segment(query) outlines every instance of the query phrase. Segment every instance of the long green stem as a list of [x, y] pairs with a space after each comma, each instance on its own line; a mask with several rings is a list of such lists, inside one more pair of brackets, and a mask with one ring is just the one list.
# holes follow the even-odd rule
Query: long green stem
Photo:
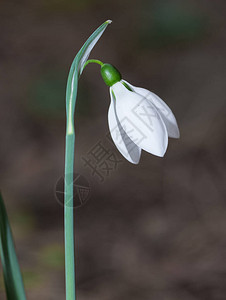
[[[65, 176], [64, 185], [65, 183], [64, 191], [65, 195], [64, 204], [64, 214], [65, 248], [65, 271], [66, 293], [66, 300], [76, 300], [75, 281], [75, 275], [74, 238], [74, 225], [73, 202], [73, 183], [74, 161], [74, 147], [75, 141], [74, 118], [74, 109], [75, 103], [73, 103], [73, 98], [76, 99], [77, 91], [77, 84], [75, 87], [73, 84], [73, 79], [72, 75], [69, 79], [69, 83], [71, 79], [72, 81], [71, 91], [68, 95], [68, 104], [69, 102], [67, 113], [67, 122], [65, 148]], [[84, 65], [83, 70], [88, 63], [93, 63], [104, 64], [98, 60], [88, 60]]]
[[74, 160], [74, 147], [75, 141], [74, 118], [74, 110], [76, 101], [77, 93], [77, 85], [78, 77], [77, 73], [73, 73], [73, 65], [69, 74], [67, 85], [69, 92], [66, 93], [67, 113], [66, 135], [65, 146], [65, 168], [64, 191], [64, 226], [65, 248], [65, 274], [66, 296], [66, 300], [76, 300], [75, 274], [75, 260], [74, 233], [74, 229], [73, 196], [73, 182]]
[[[74, 226], [73, 203], [73, 182], [74, 160], [74, 147], [75, 141], [74, 118], [74, 110], [77, 93], [77, 83], [75, 86], [73, 82], [77, 82], [76, 74], [69, 74], [70, 93], [67, 94], [68, 101], [67, 114], [66, 142], [65, 149], [65, 186], [64, 191], [65, 195], [64, 206], [64, 220], [65, 242], [65, 271], [66, 293], [66, 300], [76, 300], [75, 281], [75, 273], [74, 240]], [[88, 63], [96, 63], [102, 65], [103, 63], [98, 60], [89, 60], [84, 64], [84, 68]]]
[[74, 159], [75, 129], [74, 131], [74, 114], [76, 102], [78, 85], [78, 80], [85, 66], [89, 63], [94, 62], [102, 65], [103, 63], [98, 60], [90, 60], [86, 62], [86, 59], [106, 28], [112, 21], [108, 20], [97, 28], [91, 36], [87, 40], [77, 54], [73, 61], [69, 72], [66, 91], [66, 112], [67, 122], [66, 129], [65, 162], [65, 175], [64, 198], [65, 203], [64, 206], [64, 222], [65, 244], [65, 272], [66, 294], [66, 300], [76, 300], [75, 279], [74, 235], [74, 227], [73, 204], [73, 181]]
[[66, 134], [66, 141], [65, 164], [65, 196], [64, 215], [64, 219], [65, 225], [64, 223], [65, 233], [65, 263], [66, 297], [67, 300], [76, 300], [75, 291], [75, 270], [74, 247], [74, 231], [73, 208], [73, 172], [74, 154], [74, 150], [75, 134], [73, 133], [71, 134]]

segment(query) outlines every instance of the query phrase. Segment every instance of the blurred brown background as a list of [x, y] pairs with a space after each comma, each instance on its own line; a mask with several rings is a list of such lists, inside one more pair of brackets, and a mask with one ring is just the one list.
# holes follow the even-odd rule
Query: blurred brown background
[[[79, 300], [138, 300], [193, 300], [226, 299], [226, 231], [225, 204], [226, 150], [225, 133], [226, 89], [225, 80], [226, 20], [225, 15], [226, 5], [224, 1], [161, 0], [119, 1], [86, 0], [14, 1], [2, 0], [0, 4], [0, 96], [1, 106], [0, 115], [1, 125], [0, 172], [1, 186], [16, 242], [18, 255], [24, 276], [28, 299], [64, 299], [63, 208], [55, 198], [55, 184], [64, 173], [65, 95], [65, 90], [68, 71], [74, 56], [91, 33], [105, 20], [112, 18], [113, 22], [107, 29], [90, 56], [115, 65], [129, 83], [152, 90], [165, 100], [176, 115], [181, 133], [180, 140], [170, 140], [166, 156], [162, 159], [143, 152], [140, 164], [135, 166], [124, 160], [107, 138], [108, 131], [107, 112], [109, 104], [109, 91], [102, 81], [98, 65], [90, 65], [84, 72], [79, 83], [78, 104], [76, 110], [76, 147], [75, 170], [89, 182], [90, 196], [86, 204], [75, 210], [77, 266], [77, 291]], [[83, 158], [89, 156], [89, 152], [98, 142], [122, 160], [113, 170], [103, 176], [103, 182], [89, 167], [85, 166]], [[2, 272], [0, 278], [0, 299], [5, 299]]]

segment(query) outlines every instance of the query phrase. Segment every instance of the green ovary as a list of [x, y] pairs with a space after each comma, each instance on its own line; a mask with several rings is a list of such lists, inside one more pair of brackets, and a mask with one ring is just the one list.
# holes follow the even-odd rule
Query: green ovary
[[101, 67], [101, 74], [104, 81], [106, 85], [111, 86], [116, 83], [120, 81], [121, 79], [121, 75], [119, 71], [113, 66], [110, 64], [103, 64]]

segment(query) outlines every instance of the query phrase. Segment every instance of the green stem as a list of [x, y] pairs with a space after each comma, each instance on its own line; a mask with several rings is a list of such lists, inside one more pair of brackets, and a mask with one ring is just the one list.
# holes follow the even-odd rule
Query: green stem
[[64, 198], [65, 202], [64, 207], [64, 219], [65, 247], [65, 272], [66, 294], [66, 300], [76, 300], [75, 281], [75, 273], [74, 242], [74, 230], [73, 207], [73, 180], [74, 158], [75, 131], [74, 128], [74, 114], [76, 102], [78, 85], [78, 80], [85, 66], [89, 63], [96, 63], [100, 65], [104, 64], [98, 60], [89, 60], [84, 64], [85, 59], [86, 59], [106, 28], [111, 22], [109, 19], [96, 29], [93, 34], [89, 37], [75, 57], [70, 68], [67, 84], [66, 93], [66, 116], [67, 120], [66, 129], [65, 170], [65, 175]]
[[[76, 300], [75, 281], [75, 275], [74, 234], [74, 225], [73, 202], [73, 182], [74, 160], [74, 147], [75, 141], [74, 118], [74, 109], [76, 100], [77, 92], [77, 84], [74, 85], [74, 82], [77, 82], [77, 75], [72, 72], [69, 75], [68, 83], [69, 81], [70, 91], [67, 95], [67, 123], [66, 134], [65, 157], [65, 184], [64, 191], [65, 195], [64, 204], [64, 223], [65, 245], [65, 272], [66, 294], [66, 300]], [[87, 61], [84, 65], [83, 70], [90, 63], [96, 63], [102, 66], [104, 64], [98, 60], [93, 59]]]
[[75, 136], [74, 132], [72, 133], [66, 134], [66, 140], [65, 163], [65, 196], [64, 213], [65, 245], [65, 269], [66, 291], [66, 300], [76, 300], [75, 291], [75, 270], [74, 247], [74, 231], [73, 208], [73, 176], [74, 154], [74, 150]]
[[84, 70], [86, 66], [90, 63], [95, 63], [101, 65], [99, 66], [103, 66], [105, 64], [99, 60], [93, 59], [89, 59], [91, 60], [87, 60], [83, 67], [83, 71]]
[[[73, 98], [76, 102], [77, 90], [77, 85], [72, 84], [71, 90], [69, 94], [67, 95], [69, 104], [67, 112], [67, 118], [65, 154], [65, 168], [64, 191], [64, 224], [65, 246], [65, 273], [66, 295], [66, 300], [76, 300], [75, 281], [75, 257], [74, 253], [75, 249], [74, 244], [74, 225], [73, 202], [73, 182], [74, 160], [74, 148], [75, 142], [74, 119], [74, 113]], [[74, 75], [69, 74], [69, 83], [71, 79], [73, 79]]]

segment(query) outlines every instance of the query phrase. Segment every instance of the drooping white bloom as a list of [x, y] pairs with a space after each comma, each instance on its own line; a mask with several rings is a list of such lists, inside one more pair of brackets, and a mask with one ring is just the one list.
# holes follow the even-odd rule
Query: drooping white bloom
[[136, 87], [132, 85], [124, 80], [120, 80], [110, 86], [110, 93], [111, 101], [108, 114], [108, 119], [111, 136], [116, 146], [122, 155], [131, 163], [138, 164], [140, 159], [141, 149], [160, 157], [163, 157], [166, 151], [168, 144], [168, 137], [179, 138], [180, 135], [176, 119], [170, 108], [166, 104], [166, 103], [155, 94], [143, 88]]

